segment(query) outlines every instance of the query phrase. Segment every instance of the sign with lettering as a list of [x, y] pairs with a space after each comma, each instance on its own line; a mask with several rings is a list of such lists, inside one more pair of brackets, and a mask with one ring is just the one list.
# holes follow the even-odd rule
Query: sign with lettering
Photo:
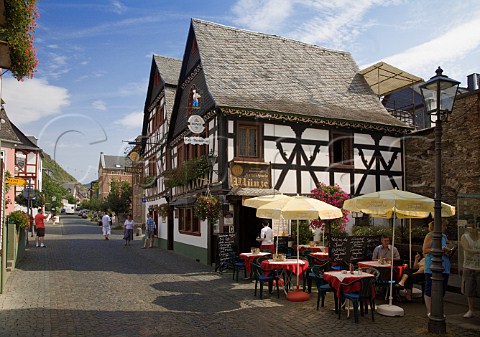
[[26, 184], [27, 184], [26, 180], [20, 178], [8, 177], [7, 177], [5, 181], [7, 185], [8, 184], [11, 185], [22, 186]]
[[329, 253], [329, 258], [333, 261], [344, 261], [348, 262], [352, 261], [371, 260], [374, 248], [380, 244], [380, 236], [333, 236], [330, 238]]
[[125, 172], [130, 173], [141, 174], [143, 172], [143, 168], [139, 167], [125, 167]]
[[234, 248], [235, 238], [235, 234], [218, 234], [217, 239], [217, 250], [216, 265], [215, 270], [220, 272], [228, 270], [233, 268], [233, 264], [234, 262], [233, 258], [235, 254]]
[[196, 137], [184, 137], [184, 142], [185, 144], [202, 145], [207, 145], [209, 144], [209, 140], [208, 138]]
[[197, 115], [191, 115], [188, 120], [188, 127], [191, 132], [195, 134], [198, 134], [203, 132], [205, 128], [205, 122], [203, 118], [201, 116]]
[[230, 188], [238, 187], [247, 188], [255, 188], [266, 189], [271, 188], [271, 167], [270, 163], [266, 163], [262, 162], [258, 163], [250, 162], [236, 162], [232, 161], [230, 164], [230, 171], [229, 180]]

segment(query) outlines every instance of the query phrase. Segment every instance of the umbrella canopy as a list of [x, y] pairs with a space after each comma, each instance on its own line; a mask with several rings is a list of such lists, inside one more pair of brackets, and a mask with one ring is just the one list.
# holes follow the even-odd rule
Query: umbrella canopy
[[[434, 213], [434, 200], [412, 192], [397, 190], [390, 190], [374, 192], [350, 199], [344, 202], [343, 208], [349, 211], [365, 213], [378, 218], [393, 218], [393, 223], [395, 224], [395, 218], [425, 218]], [[389, 316], [403, 316], [403, 309], [396, 306], [392, 305], [392, 289], [393, 283], [390, 281], [390, 293], [388, 305], [381, 305], [377, 307], [377, 311], [381, 314]], [[442, 210], [441, 208], [442, 217], [447, 217], [455, 215], [455, 207], [442, 202]], [[395, 226], [393, 224], [392, 241], [392, 247], [394, 247], [395, 237]], [[393, 262], [391, 268], [391, 279], [393, 279]], [[393, 248], [392, 250], [392, 261], [393, 259]]]
[[[402, 219], [405, 218], [426, 218], [434, 213], [434, 200], [430, 198], [421, 195], [406, 191], [396, 190], [390, 190], [375, 192], [356, 197], [345, 201], [343, 207], [345, 209], [354, 212], [360, 212], [368, 214], [374, 217], [383, 218], [390, 218], [394, 217]], [[449, 217], [455, 215], [455, 207], [442, 202], [442, 217]]]
[[245, 200], [244, 205], [245, 206], [247, 207], [258, 208], [271, 202], [280, 200], [290, 198], [289, 196], [282, 194], [275, 194], [273, 195], [268, 195], [256, 197]]
[[302, 196], [297, 196], [293, 197], [290, 197], [271, 202], [257, 208], [257, 217], [261, 218], [276, 219], [299, 220], [330, 219], [338, 218], [343, 216], [341, 209], [316, 199]]

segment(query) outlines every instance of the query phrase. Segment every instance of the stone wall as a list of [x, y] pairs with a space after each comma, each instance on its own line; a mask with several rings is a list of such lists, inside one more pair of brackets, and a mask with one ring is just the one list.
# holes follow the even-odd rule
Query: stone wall
[[[456, 205], [458, 194], [480, 194], [480, 90], [458, 96], [452, 113], [447, 122], [443, 123], [442, 148], [442, 200], [452, 205]], [[414, 132], [406, 138], [406, 162], [405, 167], [407, 190], [433, 198], [435, 185], [435, 177], [434, 128]]]

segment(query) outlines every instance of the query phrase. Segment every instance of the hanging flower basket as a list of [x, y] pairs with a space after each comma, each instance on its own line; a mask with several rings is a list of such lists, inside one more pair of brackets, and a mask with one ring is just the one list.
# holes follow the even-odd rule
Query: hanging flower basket
[[3, 68], [10, 70], [15, 78], [20, 81], [25, 77], [30, 78], [32, 77], [38, 62], [36, 54], [36, 49], [33, 45], [36, 20], [39, 16], [36, 4], [37, 0], [6, 0], [1, 2], [4, 4], [4, 11], [1, 7], [0, 20], [0, 61]]
[[218, 197], [213, 195], [203, 195], [198, 197], [195, 203], [194, 210], [194, 215], [198, 218], [202, 220], [208, 220], [212, 224], [217, 222], [220, 216], [221, 211], [222, 207], [221, 203]]
[[154, 183], [156, 182], [157, 178], [156, 176], [145, 176], [143, 180], [139, 185], [141, 187], [145, 189], [152, 187], [153, 187]]
[[166, 218], [168, 214], [169, 207], [168, 204], [161, 204], [158, 208], [158, 213], [162, 218]]
[[25, 212], [21, 211], [15, 211], [11, 213], [10, 213], [9, 217], [10, 221], [11, 222], [15, 224], [20, 228], [24, 229], [28, 229], [30, 224], [30, 220], [28, 215]]

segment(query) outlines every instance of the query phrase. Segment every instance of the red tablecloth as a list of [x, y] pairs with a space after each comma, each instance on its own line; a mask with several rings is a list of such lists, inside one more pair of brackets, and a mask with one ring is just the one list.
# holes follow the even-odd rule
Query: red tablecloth
[[329, 256], [329, 254], [328, 253], [320, 252], [314, 252], [310, 254], [312, 256], [319, 259], [324, 260], [328, 260]]
[[282, 268], [286, 270], [290, 271], [297, 275], [302, 274], [308, 267], [308, 262], [304, 260], [299, 260], [299, 265], [297, 269], [297, 260], [295, 259], [288, 259], [284, 261], [275, 261], [272, 259], [268, 259], [270, 260], [266, 260], [262, 261], [261, 265], [262, 269], [266, 270], [270, 270]]
[[248, 253], [241, 253], [239, 256], [244, 259], [245, 263], [246, 270], [249, 275], [251, 274], [251, 269], [250, 262], [254, 262], [256, 258], [263, 256], [269, 255], [272, 253], [265, 252], [261, 252], [256, 254]]
[[[372, 267], [377, 269], [382, 268], [386, 268], [390, 269], [391, 268], [391, 264], [380, 264], [380, 262], [376, 260], [374, 261], [362, 261], [358, 262], [358, 267], [365, 268]], [[404, 271], [408, 266], [409, 265], [403, 264], [405, 265], [393, 266], [393, 267], [396, 272], [396, 281], [399, 282]]]
[[[366, 277], [374, 277], [374, 275], [367, 273], [363, 272], [360, 276], [357, 270], [352, 275], [349, 271], [345, 274], [340, 271], [331, 271], [323, 273], [324, 280], [330, 284], [330, 285], [335, 291], [337, 298], [340, 298], [341, 293], [341, 289], [340, 284], [347, 284], [352, 282], [358, 279]], [[355, 292], [360, 290], [360, 283], [356, 283], [355, 285], [348, 287], [344, 287], [344, 292]]]
[[297, 246], [300, 252], [307, 250], [314, 252], [317, 252], [328, 251], [328, 247], [314, 246], [312, 247], [308, 245], [302, 245], [296, 246], [298, 245], [293, 245], [293, 249], [296, 250], [297, 250]]

